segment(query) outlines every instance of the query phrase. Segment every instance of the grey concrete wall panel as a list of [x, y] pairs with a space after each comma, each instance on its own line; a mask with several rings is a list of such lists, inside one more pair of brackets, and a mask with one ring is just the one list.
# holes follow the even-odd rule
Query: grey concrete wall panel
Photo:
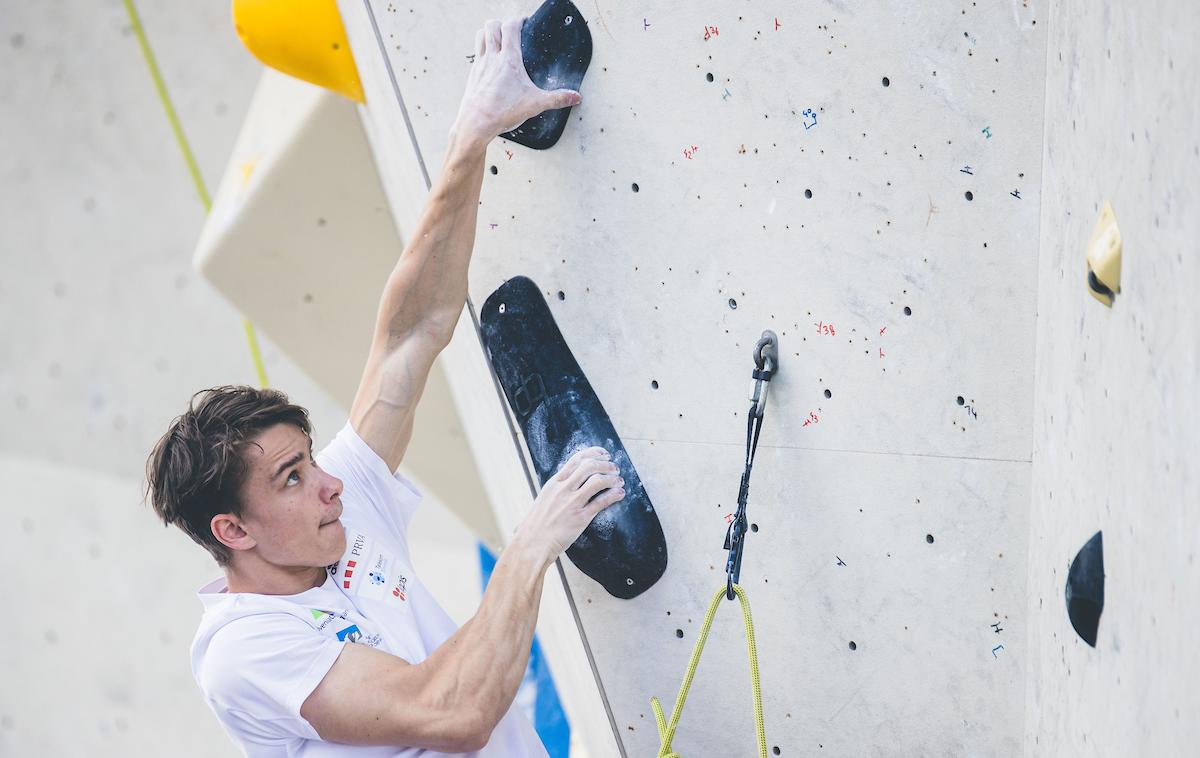
[[[782, 367], [773, 387], [751, 489], [749, 538], [742, 578], [756, 612], [769, 742], [783, 754], [1012, 756], [1021, 749], [1024, 688], [1024, 631], [1045, 27], [1033, 6], [933, 7], [884, 3], [763, 9], [708, 3], [646, 7], [625, 2], [582, 6], [596, 44], [582, 96], [558, 145], [539, 153], [497, 139], [489, 150], [470, 291], [477, 305], [507, 277], [526, 274], [543, 286], [558, 324], [635, 460], [666, 531], [672, 561], [661, 582], [633, 601], [619, 601], [567, 564], [570, 591], [625, 753], [646, 756], [658, 748], [648, 697], [672, 704], [708, 599], [723, 581], [721, 543], [741, 470], [752, 345], [765, 327], [780, 334]], [[399, 224], [406, 225], [419, 199], [402, 146], [407, 115], [420, 161], [436, 172], [463, 88], [476, 29], [485, 19], [533, 11], [521, 3], [414, 4], [341, 3], [368, 97], [365, 120]], [[735, 607], [723, 607], [674, 746], [682, 753], [714, 755], [746, 752], [753, 741], [744, 645]], [[471, 403], [495, 388], [485, 373], [450, 378], [473, 388]], [[479, 465], [508, 470], [519, 459], [509, 443]], [[515, 482], [507, 499], [529, 498], [509, 470], [483, 479]]]
[[[1200, 441], [1200, 327], [1195, 296], [1200, 289], [1200, 95], [1200, 5], [1188, 2], [1066, 2], [1052, 4], [1049, 24], [1037, 346], [1029, 574], [1029, 660], [1025, 755], [1194, 756], [1200, 749], [1200, 655], [1194, 646], [1200, 611], [1195, 601], [1200, 583], [1200, 469], [1195, 460]], [[1064, 591], [1069, 563], [1090, 536], [1103, 529], [1104, 605], [1094, 650], [1075, 633], [1066, 614]], [[1110, 201], [1123, 237], [1122, 290], [1110, 311], [1085, 290], [1085, 249], [1105, 201]]]

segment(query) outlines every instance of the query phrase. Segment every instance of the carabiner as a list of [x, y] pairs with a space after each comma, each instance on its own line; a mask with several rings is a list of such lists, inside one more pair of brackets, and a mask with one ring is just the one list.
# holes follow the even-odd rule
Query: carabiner
[[754, 404], [753, 416], [761, 419], [765, 410], [770, 380], [778, 370], [778, 338], [772, 330], [765, 330], [756, 344], [753, 353], [756, 368], [752, 373], [754, 383], [750, 397]]

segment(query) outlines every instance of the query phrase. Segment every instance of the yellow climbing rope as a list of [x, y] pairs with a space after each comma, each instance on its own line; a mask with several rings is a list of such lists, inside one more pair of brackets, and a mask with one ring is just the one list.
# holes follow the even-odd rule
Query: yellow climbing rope
[[[158, 95], [163, 106], [189, 171], [206, 213], [211, 211], [211, 200], [203, 181], [199, 168], [182, 128], [181, 124], [170, 99], [163, 79], [136, 10], [133, 0], [124, 0], [124, 4], [151, 75]], [[251, 354], [261, 387], [266, 388], [268, 383], [264, 365], [260, 353], [253, 326], [249, 320], [243, 317], [243, 322]]]
[[[659, 758], [680, 758], [679, 754], [672, 750], [672, 744], [685, 702], [718, 607], [728, 588], [723, 584], [714, 596], [707, 610], [702, 628], [694, 649], [668, 725], [657, 697], [650, 698], [660, 738]], [[752, 618], [748, 599], [740, 585], [734, 583], [732, 587], [739, 600], [742, 610], [748, 649], [753, 696], [756, 731], [759, 758], [767, 758], [767, 752], [758, 663]]]

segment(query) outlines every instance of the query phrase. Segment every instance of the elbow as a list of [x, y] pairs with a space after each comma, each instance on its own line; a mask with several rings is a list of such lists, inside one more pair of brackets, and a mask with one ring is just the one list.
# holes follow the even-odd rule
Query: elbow
[[464, 741], [459, 752], [468, 753], [477, 752], [483, 750], [487, 745], [490, 738], [490, 735], [475, 735], [472, 739]]
[[464, 753], [470, 753], [482, 750], [489, 743], [494, 724], [489, 724], [479, 715], [468, 716], [464, 715], [456, 721], [456, 727], [449, 743], [446, 747], [447, 752]]
[[470, 728], [467, 741], [468, 745], [467, 753], [483, 750], [489, 742], [493, 732], [498, 724], [498, 719], [489, 717], [486, 711], [475, 711], [474, 718], [470, 719]]
[[485, 708], [474, 698], [441, 698], [436, 707], [428, 711], [424, 721], [427, 739], [419, 747], [431, 748], [446, 753], [472, 753], [483, 749], [489, 741], [497, 722], [489, 718], [489, 710]]

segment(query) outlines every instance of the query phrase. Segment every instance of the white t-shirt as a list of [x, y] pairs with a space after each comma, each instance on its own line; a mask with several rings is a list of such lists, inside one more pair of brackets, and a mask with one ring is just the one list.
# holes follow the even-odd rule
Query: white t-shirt
[[[425, 659], [456, 630], [456, 626], [413, 573], [406, 540], [407, 526], [422, 497], [410, 480], [393, 473], [347, 422], [332, 442], [315, 456], [321, 468], [343, 480], [342, 504], [347, 543], [346, 554], [328, 570], [324, 584], [295, 595], [279, 596], [228, 592], [224, 576], [207, 584], [197, 592], [205, 609], [190, 652], [193, 675], [223, 727], [251, 758], [351, 756], [366, 758], [435, 758], [444, 754], [418, 748], [356, 746], [322, 741], [316, 731], [300, 714], [301, 705], [325, 676], [347, 643], [367, 644], [415, 664]], [[469, 755], [485, 758], [548, 758], [543, 745], [525, 715], [514, 704], [496, 727], [485, 749]]]

